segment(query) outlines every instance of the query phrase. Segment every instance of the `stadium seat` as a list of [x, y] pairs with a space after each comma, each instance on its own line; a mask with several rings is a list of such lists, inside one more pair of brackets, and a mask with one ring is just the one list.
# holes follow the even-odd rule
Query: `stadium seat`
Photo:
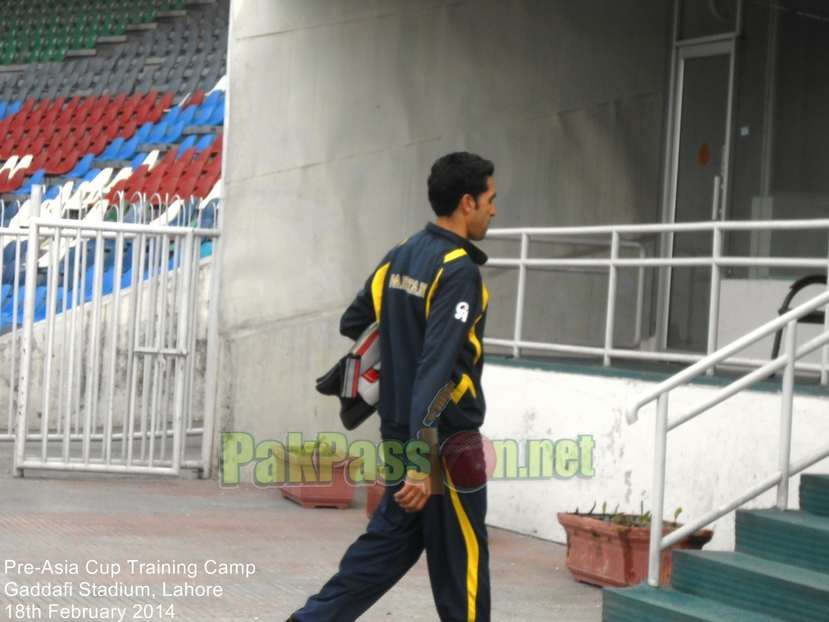
[[109, 160], [116, 159], [116, 157], [123, 146], [125, 141], [123, 137], [119, 137], [114, 139], [110, 144], [98, 158], [104, 160]]
[[200, 152], [202, 151], [211, 145], [215, 139], [215, 134], [205, 134], [198, 142], [196, 146], [197, 151]]
[[29, 181], [17, 191], [20, 194], [31, 194], [33, 185], [42, 185], [45, 174], [45, 169], [39, 169], [34, 173]]

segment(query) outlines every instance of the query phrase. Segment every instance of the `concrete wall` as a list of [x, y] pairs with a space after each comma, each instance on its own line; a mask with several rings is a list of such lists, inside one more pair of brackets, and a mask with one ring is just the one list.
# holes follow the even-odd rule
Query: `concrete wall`
[[[233, 0], [231, 37], [228, 133], [220, 331], [222, 339], [219, 400], [221, 428], [247, 431], [258, 437], [282, 437], [289, 429], [307, 433], [339, 428], [335, 402], [315, 395], [312, 382], [340, 356], [348, 343], [337, 332], [338, 316], [388, 248], [422, 227], [430, 217], [425, 182], [432, 161], [447, 152], [464, 148], [495, 160], [500, 213], [495, 226], [654, 221], [657, 216], [659, 153], [668, 40], [669, 4], [662, 1], [551, 0]], [[510, 286], [496, 277], [490, 285], [495, 300]]]
[[[641, 502], [649, 510], [652, 497], [655, 405], [643, 407], [636, 425], [627, 425], [624, 412], [629, 402], [654, 386], [654, 382], [509, 367], [488, 363], [483, 379], [489, 411], [483, 432], [491, 439], [516, 439], [520, 445], [531, 439], [561, 439], [593, 434], [595, 477], [528, 481], [494, 481], [489, 484], [489, 524], [565, 543], [565, 535], [555, 516], [559, 512], [588, 511], [595, 502], [598, 512], [606, 501], [609, 511], [639, 512]], [[781, 395], [751, 390], [738, 395], [668, 434], [665, 518], [672, 519], [675, 509], [681, 508], [680, 522], [688, 522], [725, 503], [777, 470]], [[795, 395], [791, 459], [795, 462], [825, 445], [827, 439], [829, 398]], [[710, 396], [717, 387], [690, 384], [670, 393], [669, 416], [677, 416]], [[715, 533], [709, 548], [734, 550], [734, 516], [733, 512], [712, 525]], [[776, 501], [776, 489], [772, 489], [745, 507], [772, 507]], [[790, 480], [789, 507], [797, 509], [799, 476]], [[828, 472], [829, 459], [809, 468], [808, 472]]]

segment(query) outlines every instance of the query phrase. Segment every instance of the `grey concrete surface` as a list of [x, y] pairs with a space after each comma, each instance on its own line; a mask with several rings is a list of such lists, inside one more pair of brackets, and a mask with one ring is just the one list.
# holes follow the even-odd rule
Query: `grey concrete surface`
[[[434, 216], [428, 204], [426, 181], [433, 160], [455, 149], [477, 152], [495, 161], [499, 213], [493, 227], [572, 225], [658, 221], [660, 154], [672, 3], [661, 0], [552, 0], [269, 0], [265, 2], [234, 2], [229, 62], [227, 161], [223, 172], [225, 217], [222, 227], [218, 428], [245, 431], [259, 438], [280, 438], [288, 431], [316, 432], [338, 428], [336, 402], [315, 393], [312, 379], [324, 374], [350, 344], [337, 333], [339, 316], [389, 248], [421, 229]], [[606, 287], [604, 275], [533, 274], [525, 312], [525, 334], [574, 344], [603, 340], [605, 307], [595, 296]], [[490, 295], [487, 336], [513, 335], [515, 271], [500, 269], [484, 273]], [[630, 326], [632, 305], [620, 304], [616, 324]], [[627, 274], [620, 280], [620, 299], [630, 299]], [[503, 243], [499, 246], [517, 256], [516, 246]]]
[[[366, 527], [364, 488], [349, 509], [304, 509], [280, 496], [279, 490], [242, 486], [236, 489], [221, 489], [216, 481], [197, 480], [4, 478], [0, 478], [0, 584], [0, 620], [9, 619], [7, 606], [32, 614], [28, 619], [49, 619], [49, 604], [54, 606], [51, 620], [60, 620], [61, 608], [124, 608], [126, 620], [133, 619], [138, 604], [154, 606], [152, 619], [179, 622], [202, 620], [283, 620], [334, 572], [344, 550]], [[491, 529], [491, 570], [493, 589], [493, 620], [530, 620], [599, 621], [601, 617], [601, 590], [575, 582], [564, 566], [565, 547], [497, 529]], [[437, 621], [424, 556], [411, 572], [361, 619], [368, 622], [384, 620]], [[9, 596], [9, 586], [62, 585], [67, 581], [73, 585], [72, 596]], [[173, 562], [196, 565], [195, 578], [181, 573], [148, 574], [149, 567], [131, 574], [128, 560], [152, 565]], [[83, 581], [114, 589], [146, 585], [151, 596], [112, 595], [86, 596], [79, 594]], [[222, 596], [164, 596], [164, 582], [168, 593], [185, 584], [222, 586]], [[253, 574], [209, 575], [210, 562], [256, 565]], [[78, 564], [77, 574], [49, 574], [45, 562], [52, 564]], [[103, 575], [91, 572], [120, 564], [120, 572]], [[158, 604], [164, 614], [172, 604], [176, 617], [158, 616]], [[75, 620], [95, 619], [87, 612]], [[37, 570], [25, 575], [25, 563]]]

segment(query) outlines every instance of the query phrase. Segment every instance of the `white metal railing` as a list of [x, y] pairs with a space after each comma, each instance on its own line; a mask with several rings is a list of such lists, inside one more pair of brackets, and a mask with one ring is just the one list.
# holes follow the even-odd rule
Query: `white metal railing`
[[[515, 323], [512, 339], [485, 337], [485, 345], [511, 348], [514, 357], [519, 357], [522, 350], [530, 350], [601, 357], [605, 366], [609, 366], [613, 358], [621, 359], [692, 364], [713, 353], [717, 347], [722, 269], [737, 267], [770, 267], [814, 270], [829, 273], [829, 248], [826, 257], [807, 258], [723, 256], [723, 234], [734, 231], [751, 232], [781, 230], [823, 230], [829, 232], [829, 219], [808, 220], [738, 221], [633, 225], [499, 229], [490, 229], [486, 239], [520, 241], [520, 253], [518, 258], [490, 258], [486, 266], [518, 269], [518, 280]], [[642, 269], [668, 267], [709, 267], [711, 271], [707, 344], [706, 354], [671, 351], [651, 351], [622, 347], [615, 342], [614, 331], [618, 293], [618, 273], [620, 268], [635, 268], [640, 270], [637, 295], [637, 309], [643, 290]], [[601, 347], [526, 340], [522, 336], [526, 295], [527, 273], [528, 269], [567, 270], [603, 270], [608, 276], [604, 343]], [[711, 256], [684, 257], [620, 257], [623, 248], [644, 248], [641, 242], [622, 239], [635, 236], [640, 240], [644, 237], [661, 234], [670, 235], [708, 231], [712, 235]], [[529, 258], [529, 244], [547, 240], [574, 246], [604, 246], [610, 250], [608, 257], [579, 257]], [[821, 363], [798, 362], [796, 369], [820, 373], [821, 384], [829, 386], [829, 344], [823, 348]], [[731, 357], [728, 364], [745, 367], [763, 367], [769, 360], [744, 357]], [[827, 313], [823, 330], [829, 330], [829, 313]], [[637, 324], [641, 325], [641, 312], [637, 311]], [[708, 374], [712, 376], [716, 367], [710, 367]]]
[[[40, 188], [36, 186], [22, 230], [0, 227], [3, 243], [26, 244], [25, 283], [21, 283], [22, 252], [16, 256], [11, 335], [0, 339], [13, 368], [8, 379], [9, 420], [6, 429], [0, 428], [0, 440], [15, 440], [15, 473], [31, 468], [141, 473], [176, 473], [180, 467], [206, 468], [202, 422], [196, 419], [197, 357], [203, 357], [205, 324], [203, 311], [210, 289], [210, 275], [202, 271], [203, 244], [212, 244], [220, 237], [215, 222], [217, 201], [186, 204], [176, 197], [165, 199], [137, 196], [130, 205], [122, 195], [117, 202], [115, 221], [103, 221], [103, 196], [92, 196], [84, 209], [101, 211], [96, 216], [70, 220], [59, 206], [41, 206]], [[186, 436], [201, 436], [196, 458], [185, 453]], [[33, 408], [39, 408], [40, 418], [33, 417]], [[206, 212], [212, 221], [205, 225]]]
[[[797, 348], [797, 323], [799, 319], [829, 304], [829, 290], [820, 295], [751, 332], [656, 386], [636, 399], [629, 407], [626, 414], [627, 420], [631, 425], [637, 421], [639, 409], [652, 401], [657, 400], [657, 411], [654, 462], [653, 495], [648, 582], [654, 587], [658, 586], [662, 551], [777, 485], [777, 508], [787, 509], [789, 478], [829, 456], [829, 444], [795, 462], [791, 462], [792, 412], [796, 361], [801, 358], [829, 344], [829, 329], [825, 328], [820, 335]], [[783, 373], [778, 472], [753, 485], [744, 493], [667, 535], [663, 535], [663, 523], [667, 433], [781, 369]], [[707, 400], [669, 421], [668, 412], [669, 393], [731, 357], [734, 353], [784, 328], [786, 333], [784, 353], [721, 389]]]

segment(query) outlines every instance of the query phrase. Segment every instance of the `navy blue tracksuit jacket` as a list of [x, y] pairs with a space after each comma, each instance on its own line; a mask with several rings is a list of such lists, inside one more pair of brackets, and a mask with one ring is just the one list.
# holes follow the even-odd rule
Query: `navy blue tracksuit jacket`
[[[441, 443], [458, 430], [477, 430], [484, 420], [485, 402], [481, 387], [482, 345], [488, 296], [478, 266], [486, 262], [486, 255], [471, 242], [432, 223], [388, 253], [341, 319], [341, 333], [355, 339], [373, 322], [379, 319], [381, 351], [380, 412], [382, 437], [406, 442], [417, 437], [433, 398], [451, 378], [456, 384], [452, 399], [436, 422]], [[365, 533], [346, 552], [335, 575], [289, 619], [294, 622], [350, 622], [358, 619], [416, 563], [425, 549], [436, 610], [442, 622], [490, 622], [490, 596], [485, 487], [474, 492], [460, 492], [448, 485], [444, 495], [433, 494], [420, 512], [406, 513], [393, 497], [404, 482], [389, 486]]]
[[481, 387], [482, 345], [488, 295], [478, 267], [487, 261], [485, 253], [469, 241], [430, 222], [426, 228], [389, 252], [341, 319], [341, 333], [355, 340], [372, 321], [378, 320], [380, 328], [381, 366], [380, 397], [381, 432], [384, 437], [404, 441], [416, 438], [432, 401], [440, 389], [451, 379], [457, 384], [451, 401], [438, 420], [441, 439], [459, 430], [477, 430], [484, 420], [485, 402]]

